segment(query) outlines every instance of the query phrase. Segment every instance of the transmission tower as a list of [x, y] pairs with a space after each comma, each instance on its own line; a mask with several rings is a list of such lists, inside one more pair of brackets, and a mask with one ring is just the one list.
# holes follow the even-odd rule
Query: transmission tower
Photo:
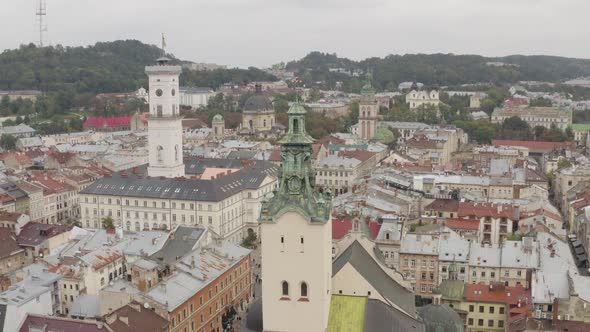
[[43, 33], [47, 31], [47, 24], [44, 19], [47, 14], [45, 0], [39, 0], [39, 3], [36, 12], [37, 19], [39, 27], [39, 39], [38, 43], [39, 47], [43, 47], [44, 43], [43, 42]]

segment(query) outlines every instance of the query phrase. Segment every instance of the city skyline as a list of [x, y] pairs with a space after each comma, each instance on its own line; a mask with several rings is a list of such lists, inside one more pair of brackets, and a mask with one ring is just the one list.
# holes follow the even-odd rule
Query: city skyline
[[[48, 31], [45, 38], [48, 45], [85, 46], [98, 42], [125, 39], [137, 39], [150, 44], [160, 45], [161, 32], [166, 35], [167, 51], [181, 59], [197, 62], [209, 62], [240, 67], [254, 66], [265, 67], [279, 62], [298, 59], [313, 51], [330, 52], [355, 60], [371, 57], [383, 57], [390, 54], [433, 53], [476, 54], [487, 56], [502, 56], [514, 54], [532, 54], [555, 55], [580, 58], [590, 58], [590, 47], [584, 46], [580, 31], [584, 29], [584, 14], [590, 8], [590, 4], [579, 0], [570, 0], [557, 3], [550, 0], [509, 2], [480, 0], [476, 1], [454, 0], [443, 3], [427, 0], [416, 3], [404, 3], [376, 0], [359, 2], [326, 0], [314, 1], [223, 0], [212, 3], [183, 1], [146, 3], [133, 0], [122, 3], [109, 0], [98, 3], [73, 3], [62, 0], [47, 3], [47, 17]], [[35, 9], [38, 1], [20, 2], [12, 1], [0, 26], [5, 31], [17, 31], [0, 40], [0, 49], [12, 49], [38, 40], [38, 27], [35, 22]]]

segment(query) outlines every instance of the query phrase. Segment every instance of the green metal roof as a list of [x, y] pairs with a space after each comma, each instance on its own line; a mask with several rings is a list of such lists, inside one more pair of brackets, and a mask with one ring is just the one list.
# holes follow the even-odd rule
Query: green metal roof
[[572, 124], [571, 127], [573, 130], [580, 131], [590, 131], [590, 123], [574, 123], [576, 124]]
[[329, 321], [327, 331], [330, 332], [354, 332], [363, 331], [364, 327], [365, 313], [367, 301], [367, 297], [336, 295], [332, 295], [331, 299]]

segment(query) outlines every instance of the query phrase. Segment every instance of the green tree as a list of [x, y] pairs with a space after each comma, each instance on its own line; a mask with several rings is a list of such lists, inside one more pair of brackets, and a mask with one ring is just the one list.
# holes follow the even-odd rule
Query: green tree
[[107, 230], [114, 230], [115, 228], [114, 222], [111, 216], [107, 216], [102, 219], [102, 227]]
[[559, 160], [557, 164], [558, 170], [565, 168], [569, 168], [569, 167], [573, 166], [573, 164], [570, 160], [563, 158]]
[[17, 139], [12, 135], [8, 134], [2, 134], [0, 137], [0, 145], [3, 149], [8, 150], [12, 150], [16, 149], [16, 143]]

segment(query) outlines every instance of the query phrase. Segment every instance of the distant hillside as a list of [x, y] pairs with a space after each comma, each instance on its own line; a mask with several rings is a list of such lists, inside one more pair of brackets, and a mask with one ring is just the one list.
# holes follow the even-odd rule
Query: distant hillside
[[[399, 83], [406, 81], [417, 81], [430, 85], [454, 85], [480, 83], [505, 84], [523, 80], [529, 80], [557, 82], [590, 74], [590, 60], [548, 56], [524, 56], [518, 55], [492, 58], [475, 55], [432, 54], [391, 55], [384, 58], [371, 58], [360, 61], [356, 61], [338, 57], [334, 54], [313, 52], [299, 60], [290, 62], [286, 65], [287, 69], [296, 71], [301, 77], [306, 85], [313, 85], [319, 81], [325, 81], [328, 88], [334, 87], [336, 81], [343, 82], [345, 90], [358, 91], [362, 83], [362, 78], [355, 78], [343, 73], [331, 72], [329, 68], [342, 68], [350, 72], [363, 72], [368, 68], [372, 68], [375, 86], [380, 89], [395, 89]], [[490, 66], [490, 62], [508, 64], [505, 66]]]
[[[18, 49], [5, 51], [0, 54], [0, 90], [12, 90], [35, 89], [46, 91], [54, 91], [67, 90], [77, 93], [97, 93], [131, 91], [141, 86], [147, 86], [147, 78], [144, 72], [145, 65], [154, 63], [155, 59], [161, 56], [161, 50], [155, 46], [146, 44], [135, 40], [124, 40], [111, 42], [100, 42], [88, 47], [64, 47], [60, 46], [39, 48], [32, 44], [22, 46]], [[183, 73], [182, 84], [208, 86], [216, 88], [221, 84], [227, 82], [241, 83], [253, 80], [274, 80], [274, 77], [256, 69], [227, 69], [203, 73], [199, 72], [193, 72]], [[168, 55], [176, 63], [182, 62], [172, 55]]]

